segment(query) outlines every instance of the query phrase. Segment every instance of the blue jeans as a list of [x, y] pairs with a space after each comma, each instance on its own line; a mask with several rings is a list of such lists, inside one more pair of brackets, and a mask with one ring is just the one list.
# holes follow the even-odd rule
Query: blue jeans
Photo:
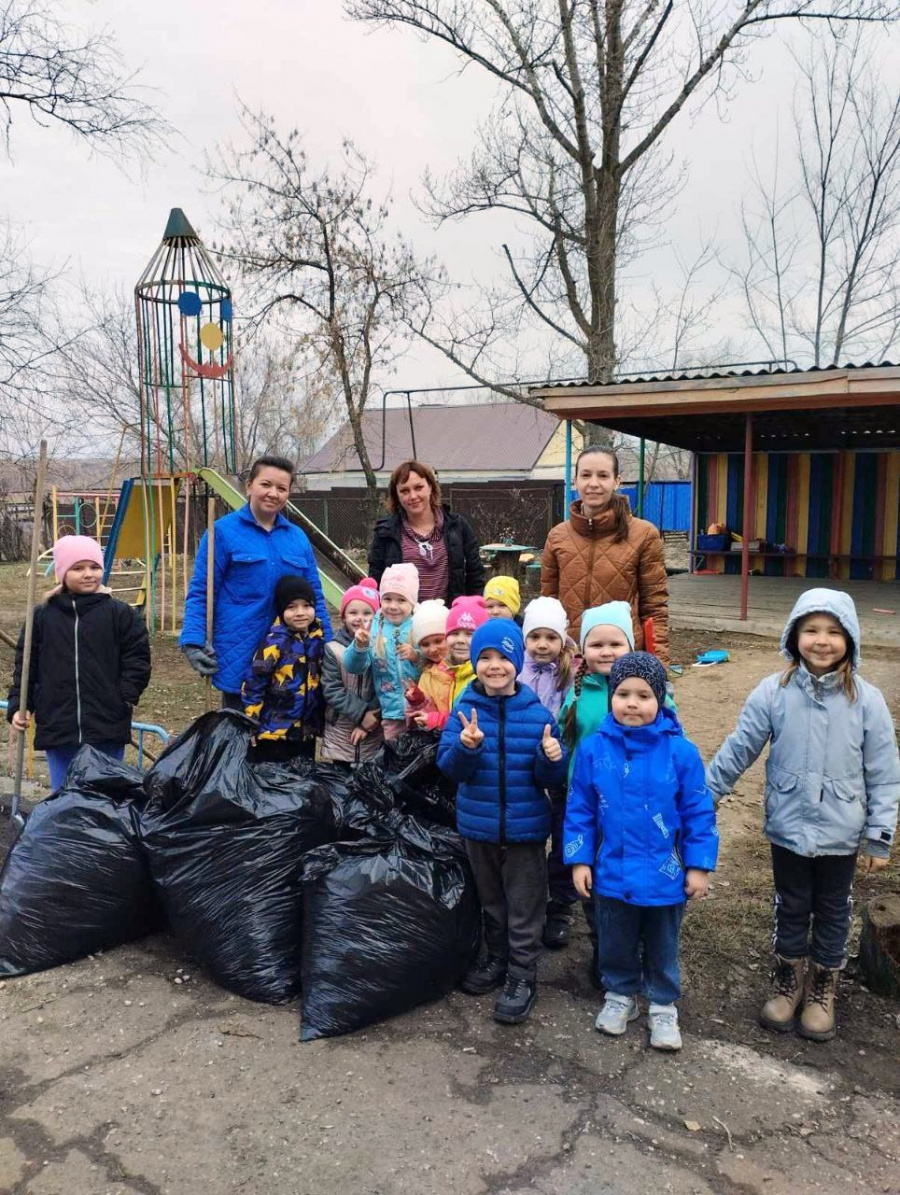
[[[50, 778], [50, 788], [54, 793], [63, 787], [68, 769], [74, 757], [84, 744], [77, 744], [69, 746], [54, 748], [47, 748], [45, 752]], [[103, 742], [88, 744], [113, 759], [121, 761], [124, 757], [125, 745], [120, 743]]]
[[641, 992], [653, 1003], [663, 1005], [673, 1004], [681, 995], [678, 949], [679, 931], [684, 912], [684, 904], [647, 907], [631, 905], [613, 898], [595, 895], [595, 915], [599, 941], [599, 967], [602, 981], [607, 993], [632, 997]]

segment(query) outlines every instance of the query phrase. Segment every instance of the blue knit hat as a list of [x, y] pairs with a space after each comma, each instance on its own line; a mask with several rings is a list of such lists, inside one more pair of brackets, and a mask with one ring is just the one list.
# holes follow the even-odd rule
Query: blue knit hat
[[583, 652], [587, 636], [591, 630], [600, 625], [610, 625], [621, 629], [627, 640], [632, 651], [635, 645], [633, 620], [631, 606], [627, 602], [619, 600], [610, 602], [586, 610], [582, 615], [580, 626], [580, 645]]
[[640, 651], [626, 654], [615, 661], [609, 675], [608, 686], [610, 703], [617, 686], [627, 679], [636, 678], [644, 680], [652, 690], [661, 709], [664, 705], [667, 693], [666, 686], [666, 670], [657, 657], [651, 653]]
[[525, 651], [523, 634], [518, 625], [510, 619], [499, 618], [489, 620], [476, 630], [471, 641], [470, 656], [473, 666], [477, 665], [480, 654], [484, 651], [490, 649], [496, 650], [514, 665], [517, 675], [523, 668]]

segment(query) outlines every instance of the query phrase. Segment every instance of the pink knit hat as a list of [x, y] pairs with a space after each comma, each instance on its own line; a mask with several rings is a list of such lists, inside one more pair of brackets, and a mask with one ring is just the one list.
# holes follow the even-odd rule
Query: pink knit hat
[[474, 632], [489, 619], [489, 611], [483, 597], [479, 595], [457, 597], [452, 604], [447, 618], [446, 633], [449, 634], [458, 629]]
[[102, 568], [104, 563], [102, 550], [100, 544], [94, 539], [86, 536], [76, 535], [66, 535], [59, 538], [52, 547], [55, 575], [58, 582], [63, 583], [66, 574], [70, 568], [81, 561], [91, 561], [97, 564]]
[[379, 590], [382, 597], [388, 593], [398, 594], [410, 601], [415, 606], [418, 600], [419, 586], [419, 575], [414, 564], [406, 562], [389, 566], [384, 572], [380, 581]]
[[373, 612], [377, 613], [380, 607], [380, 599], [376, 582], [372, 577], [367, 577], [347, 589], [342, 596], [340, 607], [340, 614], [342, 619], [346, 608], [352, 601], [361, 601], [369, 605]]

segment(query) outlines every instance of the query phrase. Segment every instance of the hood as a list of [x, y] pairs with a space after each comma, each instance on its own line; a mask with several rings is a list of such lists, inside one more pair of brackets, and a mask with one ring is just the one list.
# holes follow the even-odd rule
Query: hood
[[683, 729], [674, 710], [667, 706], [662, 706], [654, 722], [643, 727], [625, 727], [618, 723], [610, 710], [600, 727], [603, 733], [618, 738], [631, 745], [652, 744], [667, 736], [684, 737]]
[[788, 661], [793, 659], [787, 648], [787, 640], [792, 628], [800, 618], [813, 613], [825, 613], [836, 619], [851, 640], [852, 670], [856, 671], [861, 663], [860, 646], [860, 628], [855, 605], [851, 597], [842, 591], [823, 588], [815, 588], [806, 591], [800, 596], [794, 606], [782, 635], [780, 645], [782, 653]]

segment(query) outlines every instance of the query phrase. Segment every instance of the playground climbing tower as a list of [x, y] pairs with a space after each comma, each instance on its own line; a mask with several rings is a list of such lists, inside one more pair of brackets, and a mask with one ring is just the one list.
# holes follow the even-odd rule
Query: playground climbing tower
[[[237, 473], [235, 423], [233, 310], [231, 291], [181, 208], [171, 210], [162, 240], [135, 287], [140, 390], [141, 476], [123, 487], [107, 560], [140, 558], [143, 580], [138, 589], [150, 629], [177, 629], [179, 589], [187, 591], [191, 486], [197, 486], [197, 470], [213, 467], [227, 474]], [[179, 544], [179, 508], [183, 511]]]

